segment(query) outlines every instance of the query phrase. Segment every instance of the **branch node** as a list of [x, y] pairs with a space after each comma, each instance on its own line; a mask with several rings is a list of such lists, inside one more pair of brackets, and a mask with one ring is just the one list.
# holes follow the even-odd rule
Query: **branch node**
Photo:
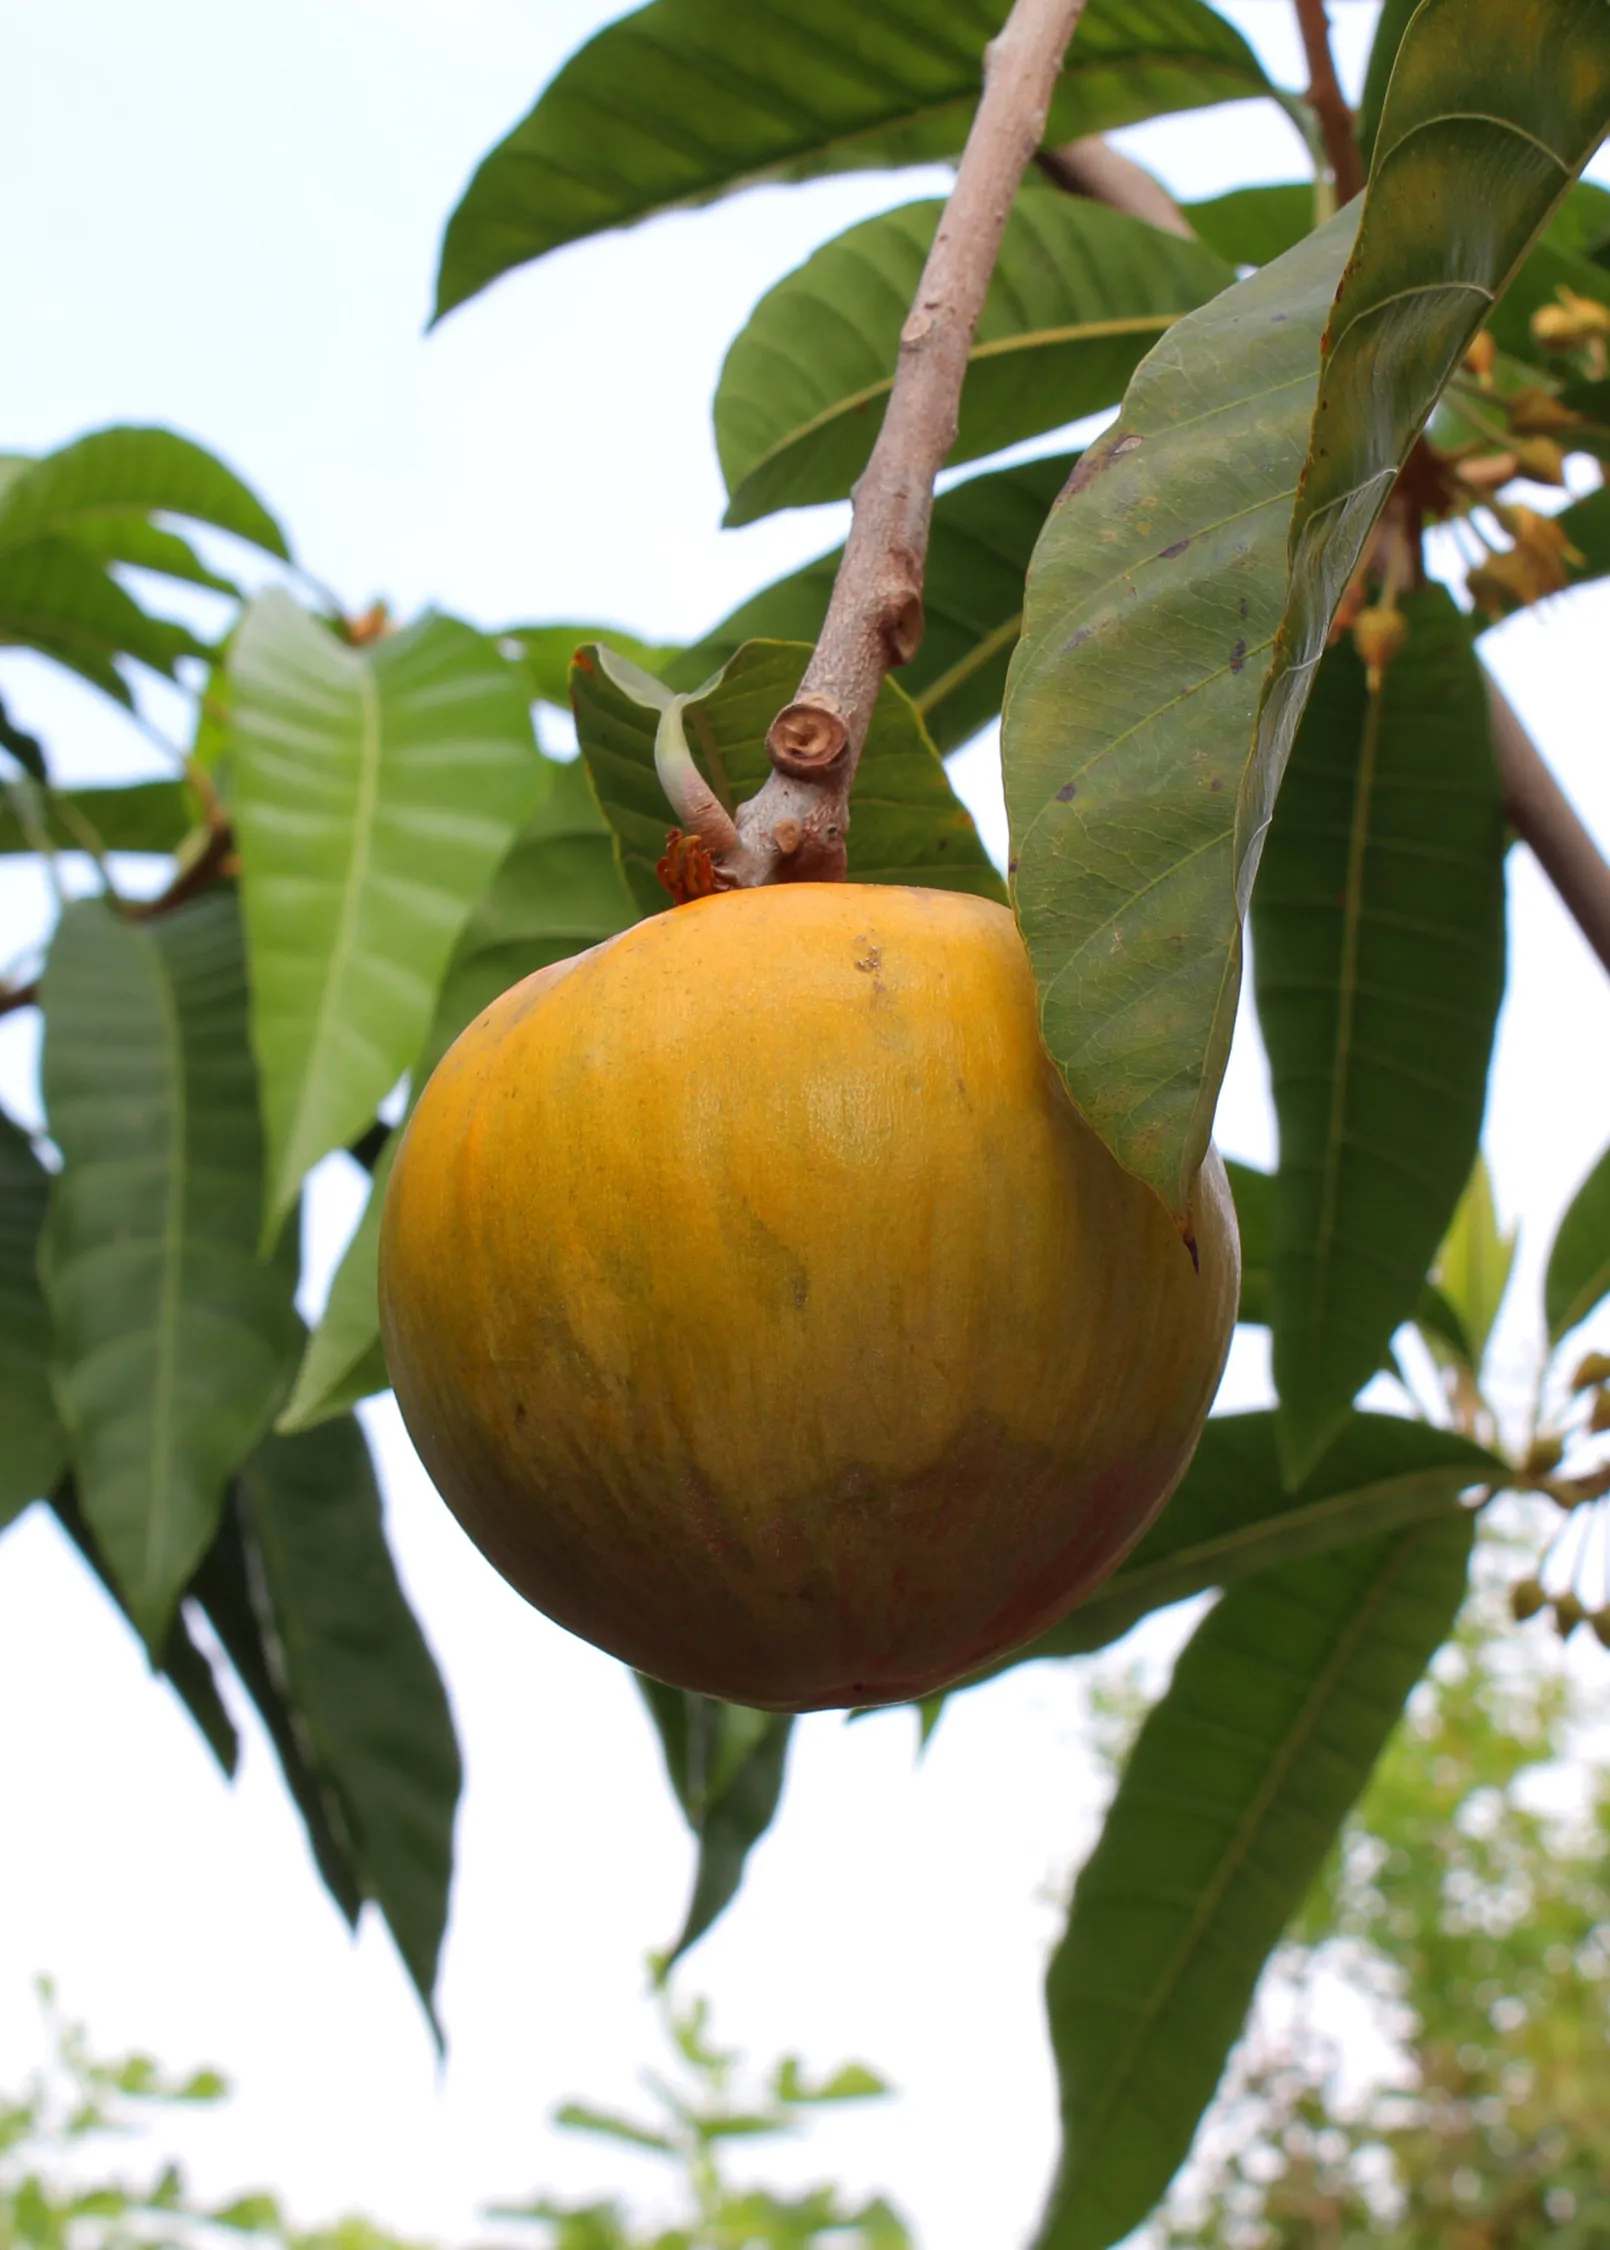
[[772, 764], [781, 772], [808, 779], [818, 778], [845, 751], [850, 736], [846, 721], [831, 699], [802, 696], [783, 710], [773, 722], [766, 740]]

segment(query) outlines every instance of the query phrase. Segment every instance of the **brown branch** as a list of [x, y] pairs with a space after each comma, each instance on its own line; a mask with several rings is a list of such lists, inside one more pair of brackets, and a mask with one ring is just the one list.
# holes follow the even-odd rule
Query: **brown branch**
[[1306, 55], [1310, 80], [1307, 98], [1318, 122], [1339, 205], [1349, 202], [1365, 186], [1365, 172], [1351, 110], [1340, 87], [1331, 50], [1325, 0], [1294, 0]]
[[1035, 165], [1050, 182], [1070, 194], [1098, 202], [1141, 219], [1165, 232], [1194, 241], [1196, 234], [1183, 210], [1155, 176], [1112, 147], [1102, 136], [1090, 136], [1035, 154]]
[[883, 678], [915, 654], [923, 634], [922, 587], [936, 475], [956, 439], [959, 400], [973, 338], [1015, 192], [1044, 135], [1051, 96], [1084, 0], [1016, 0], [1006, 24], [986, 52], [982, 98], [904, 331], [885, 419], [867, 468], [855, 488], [852, 524], [821, 635], [795, 700], [774, 721], [767, 738], [773, 771], [758, 795], [738, 810], [738, 842], [724, 846], [707, 837], [722, 883], [740, 887], [780, 880], [843, 879], [850, 788]]
[[1519, 838], [1526, 843], [1606, 971], [1610, 974], [1610, 869], [1504, 694], [1489, 674], [1487, 681], [1493, 740], [1506, 813]]
[[172, 912], [235, 871], [235, 845], [232, 830], [225, 824], [211, 829], [205, 844], [192, 862], [180, 871], [165, 891], [148, 901], [123, 901], [121, 910], [130, 920], [151, 920]]
[[38, 1005], [40, 1000], [39, 982], [35, 981], [18, 987], [0, 987], [0, 1016], [29, 1007]]

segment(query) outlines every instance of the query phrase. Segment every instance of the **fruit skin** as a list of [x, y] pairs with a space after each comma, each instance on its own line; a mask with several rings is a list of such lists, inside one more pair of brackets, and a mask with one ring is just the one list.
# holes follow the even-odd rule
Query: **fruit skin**
[[1111, 1158], [1076, 1113], [1040, 1042], [1032, 974], [1010, 913], [974, 896], [883, 886], [797, 884], [723, 894], [670, 911], [515, 986], [472, 1023], [434, 1073], [406, 1130], [384, 1208], [380, 1292], [386, 1355], [405, 1422], [439, 1490], [495, 1568], [543, 1611], [646, 1673], [716, 1697], [779, 1710], [874, 1704], [931, 1693], [1033, 1637], [1108, 1574], [1149, 1523], [1186, 1467], [1219, 1380], [1238, 1306], [1239, 1246], [1223, 1165], [1210, 1153], [1194, 1204], [1199, 1272], [1159, 1201]]

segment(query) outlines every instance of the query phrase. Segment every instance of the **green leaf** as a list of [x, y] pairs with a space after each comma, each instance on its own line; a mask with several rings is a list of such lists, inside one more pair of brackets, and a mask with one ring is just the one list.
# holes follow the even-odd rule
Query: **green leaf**
[[1329, 322], [1312, 439], [1291, 526], [1291, 580], [1278, 646], [1259, 714], [1258, 742], [1238, 824], [1238, 887], [1249, 884], [1275, 789], [1339, 600], [1398, 471], [1446, 382], [1610, 124], [1610, 13], [1601, 0], [1423, 0], [1404, 34], [1391, 77], [1356, 246]]
[[1220, 256], [1234, 264], [1260, 266], [1276, 259], [1311, 232], [1316, 220], [1315, 186], [1312, 180], [1242, 188], [1182, 207], [1201, 240]]
[[1088, 450], [1042, 533], [1031, 568], [1023, 637], [1012, 664], [1002, 725], [1016, 909], [1041, 990], [1042, 1030], [1077, 1104], [1121, 1161], [1181, 1212], [1207, 1143], [1240, 983], [1233, 847], [1236, 799], [1253, 736], [1260, 680], [1285, 596], [1287, 523], [1308, 438], [1323, 328], [1354, 225], [1347, 213], [1173, 328], [1135, 374], [1119, 423]]
[[1427, 1271], [1454, 1215], [1477, 1153], [1496, 1016], [1504, 987], [1504, 812], [1490, 741], [1483, 673], [1465, 622], [1442, 587], [1431, 586], [1402, 600], [1409, 635], [1373, 697], [1350, 639], [1330, 650], [1320, 664], [1266, 846], [1253, 908], [1255, 986], [1280, 1132], [1270, 1306], [1283, 1445], [1293, 1477], [1310, 1467], [1386, 1355], [1393, 1332], [1414, 1314]]
[[637, 1680], [659, 1733], [669, 1776], [699, 1849], [693, 1891], [681, 1931], [671, 1949], [656, 1961], [656, 1973], [662, 1982], [672, 1966], [706, 1932], [738, 1892], [749, 1851], [771, 1823], [780, 1800], [793, 1721], [791, 1715], [759, 1711], [666, 1686], [639, 1673]]
[[252, 995], [252, 1040], [260, 1072], [268, 1155], [267, 1238], [277, 1234], [311, 1165], [354, 1138], [418, 1053], [455, 942], [530, 806], [541, 777], [520, 673], [469, 627], [437, 614], [363, 649], [348, 649], [277, 591], [254, 602], [235, 634], [229, 665], [232, 809], [239, 840]]
[[1391, 75], [1406, 30], [1421, 0], [1384, 0], [1376, 23], [1356, 125], [1361, 154], [1367, 168], [1372, 160]]
[[37, 1273], [38, 1246], [47, 1208], [49, 1179], [26, 1134], [0, 1111], [0, 1528], [31, 1502], [51, 1492], [66, 1462], [66, 1439], [55, 1407], [49, 1376], [50, 1318]]
[[253, 1514], [240, 1481], [232, 1482], [219, 1530], [186, 1593], [206, 1619], [260, 1717], [273, 1747], [289, 1792], [302, 1819], [314, 1860], [327, 1891], [349, 1925], [355, 1925], [365, 1893], [343, 1807], [330, 1779], [318, 1761], [309, 1732], [291, 1694], [286, 1654], [268, 1595], [267, 1578]]
[[[730, 500], [725, 523], [740, 526], [777, 509], [847, 496], [875, 445], [899, 356], [899, 342], [944, 203], [914, 203], [864, 221], [828, 243], [763, 297], [727, 355], [714, 404], [715, 437]], [[1235, 276], [1211, 250], [1091, 201], [1042, 187], [1026, 189], [1013, 206], [971, 350], [950, 461], [971, 460], [1111, 406], [1139, 360], [1176, 318], [1218, 294]]]
[[449, 1705], [436, 1666], [398, 1581], [384, 1535], [380, 1498], [363, 1432], [350, 1416], [299, 1436], [266, 1438], [245, 1466], [241, 1481], [261, 1553], [266, 1593], [285, 1662], [288, 1691], [318, 1766], [337, 1799], [364, 1895], [378, 1905], [429, 2013], [451, 1882], [453, 1826], [462, 1773]]
[[[40, 825], [52, 843], [60, 850], [82, 849], [89, 845], [100, 851], [172, 853], [194, 825], [187, 788], [179, 781], [154, 781], [127, 785], [51, 791], [39, 798]], [[35, 849], [10, 804], [0, 806], [0, 853], [20, 853]]]
[[616, 627], [595, 625], [549, 624], [509, 626], [495, 637], [502, 648], [522, 665], [530, 698], [569, 711], [569, 665], [577, 648], [598, 641], [643, 670], [659, 675], [680, 650], [674, 645], [649, 643]]
[[1581, 580], [1610, 575], [1610, 486], [1602, 486], [1560, 511], [1555, 520], [1571, 543], [1584, 556], [1583, 565], [1572, 567], [1573, 580]]
[[[1000, 898], [1004, 889], [981, 844], [971, 816], [956, 797], [910, 699], [892, 679], [884, 682], [857, 776], [848, 842], [851, 881], [912, 883]], [[672, 698], [670, 689], [599, 651], [583, 650], [572, 671], [572, 689], [579, 739], [603, 812], [617, 835], [625, 875], [640, 913], [660, 912], [669, 902], [654, 870], [674, 819], [652, 763], [658, 713]], [[777, 712], [793, 698], [810, 652], [806, 645], [758, 641], [744, 644], [705, 693], [687, 699], [683, 717], [691, 750], [718, 798], [732, 808], [757, 791], [769, 771], [764, 735]]]
[[271, 1263], [259, 1259], [262, 1142], [249, 1046], [240, 926], [234, 896], [216, 890], [159, 919], [125, 920], [97, 899], [70, 907], [61, 919], [44, 975], [44, 1094], [63, 1169], [53, 1180], [41, 1271], [55, 1326], [54, 1379], [83, 1509], [147, 1644], [159, 1648], [180, 1595], [216, 1530], [227, 1480], [253, 1445], [283, 1394], [297, 1346], [295, 1237]]
[[555, 2123], [568, 2129], [588, 2132], [630, 2146], [668, 2153], [673, 2153], [674, 2143], [663, 2134], [619, 2114], [576, 2102], [567, 2102], [555, 2111]]
[[1454, 1621], [1464, 1591], [1474, 1523], [1467, 1516], [1423, 1525], [1259, 1576], [1232, 1589], [1197, 1631], [1135, 1744], [1097, 1846], [1078, 1879], [1067, 1929], [1049, 1968], [1046, 1993], [1061, 2088], [1064, 2150], [1037, 2250], [1105, 2250], [1148, 2215], [1184, 2158], [1271, 1951], [1295, 1911], [1400, 1715], [1405, 1699]]
[[[232, 1778], [239, 1763], [238, 1732], [221, 1697], [211, 1662], [193, 1640], [181, 1611], [175, 1614], [153, 1664], [182, 1700], [225, 1774]], [[50, 1495], [49, 1506], [115, 1605], [130, 1622], [134, 1622], [79, 1505], [72, 1479], [64, 1476]]]
[[1274, 1234], [1274, 1176], [1235, 1161], [1226, 1161], [1226, 1171], [1232, 1191], [1241, 1246], [1242, 1267], [1238, 1322], [1267, 1325], [1269, 1317], [1269, 1296]]
[[132, 695], [112, 660], [125, 655], [170, 678], [181, 656], [204, 654], [203, 645], [183, 626], [148, 615], [85, 549], [67, 538], [43, 538], [9, 548], [0, 547], [0, 643], [35, 648], [127, 705]]
[[141, 519], [156, 512], [201, 522], [231, 533], [285, 560], [290, 555], [282, 530], [250, 489], [211, 453], [170, 431], [155, 427], [115, 426], [90, 434], [38, 460], [7, 463], [12, 472], [0, 484], [0, 548], [66, 531], [93, 542], [104, 535], [105, 520], [113, 511]]
[[119, 564], [152, 572], [238, 599], [241, 591], [234, 582], [208, 569], [185, 539], [137, 515], [113, 510], [101, 515], [85, 515], [74, 518], [66, 535], [103, 565]]
[[[532, 972], [608, 938], [637, 918], [623, 880], [608, 827], [599, 812], [581, 760], [567, 764], [545, 762], [544, 786], [537, 810], [472, 913], [448, 966], [422, 1059], [413, 1074], [416, 1092], [457, 1036], [495, 997]], [[293, 1392], [276, 1426], [285, 1433], [310, 1427], [390, 1384], [380, 1344], [377, 1300], [379, 1234], [385, 1187], [399, 1136], [394, 1133], [375, 1164], [368, 1205], [334, 1278], [321, 1324], [310, 1339]]]
[[1510, 1279], [1518, 1239], [1514, 1230], [1505, 1235], [1499, 1230], [1490, 1174], [1485, 1160], [1479, 1155], [1437, 1260], [1435, 1272], [1440, 1294], [1453, 1318], [1454, 1340], [1439, 1334], [1440, 1341], [1452, 1342], [1473, 1370], [1479, 1370]]
[[[601, 31], [564, 66], [526, 117], [484, 158], [447, 226], [437, 284], [437, 319], [508, 271], [577, 239], [766, 181], [927, 162], [959, 153], [979, 98], [984, 48], [1005, 21], [1009, 0], [929, 0], [918, 16], [859, 0], [776, 0], [760, 14], [739, 0], [657, 0]], [[1247, 42], [1200, 0], [1090, 0], [1074, 37], [1049, 115], [1047, 146], [1172, 111], [1269, 93], [1270, 85]]]
[[1544, 1288], [1545, 1308], [1550, 1344], [1557, 1344], [1567, 1332], [1579, 1324], [1610, 1292], [1610, 1152], [1608, 1148], [1577, 1190], [1560, 1223], [1549, 1255]]
[[[1042, 525], [1078, 456], [1061, 453], [967, 479], [936, 497], [923, 589], [925, 629], [918, 655], [900, 670], [899, 684], [913, 700], [932, 740], [943, 756], [960, 747], [999, 714], [1009, 660], [1020, 630], [1026, 570]], [[664, 665], [661, 677], [678, 692], [692, 692], [750, 640], [786, 640], [814, 645], [826, 613], [843, 548], [836, 548], [749, 598], [699, 642]]]
[[1508, 1472], [1504, 1461], [1458, 1434], [1395, 1416], [1354, 1413], [1311, 1474], [1293, 1490], [1282, 1481], [1274, 1413], [1259, 1411], [1211, 1418], [1185, 1478], [1165, 1511], [1115, 1575], [1073, 1612], [994, 1670], [1032, 1661], [1088, 1654], [1122, 1637], [1141, 1617], [1184, 1598], [1451, 1512], [1472, 1486], [1502, 1482]]
[[788, 2056], [780, 2062], [773, 2076], [772, 2091], [776, 2101], [790, 2106], [818, 2104], [886, 2097], [891, 2089], [885, 2080], [862, 2065], [854, 2063], [843, 2065], [827, 2079], [814, 2085], [803, 2076], [797, 2057]]

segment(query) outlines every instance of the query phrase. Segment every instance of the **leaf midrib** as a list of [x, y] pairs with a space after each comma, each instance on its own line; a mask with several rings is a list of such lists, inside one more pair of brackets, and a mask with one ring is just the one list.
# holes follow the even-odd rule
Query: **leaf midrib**
[[1193, 1955], [1232, 1882], [1250, 1856], [1252, 1846], [1276, 1796], [1313, 1733], [1339, 1682], [1409, 1555], [1423, 1535], [1423, 1527], [1405, 1533], [1348, 1622], [1274, 1758], [1266, 1778], [1234, 1830], [1213, 1880], [1206, 1886], [1169, 1963], [1108, 2076], [1097, 2108], [1083, 2121], [1082, 2136], [1088, 2144], [1096, 2139], [1136, 2067], [1145, 2041], [1174, 1996]]

